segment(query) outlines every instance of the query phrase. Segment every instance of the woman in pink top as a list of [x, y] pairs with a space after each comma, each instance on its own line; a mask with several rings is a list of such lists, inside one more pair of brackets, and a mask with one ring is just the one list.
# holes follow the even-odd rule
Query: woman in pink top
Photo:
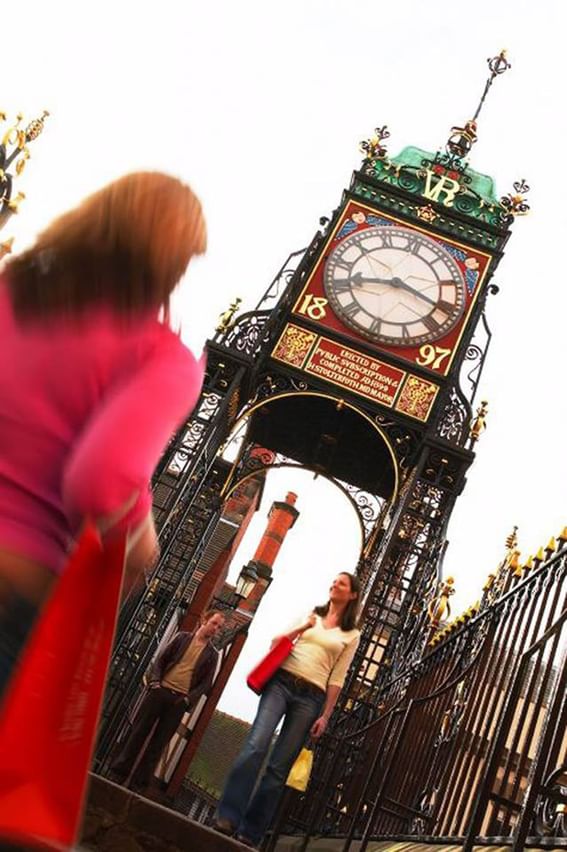
[[47, 596], [84, 519], [89, 516], [107, 536], [128, 529], [127, 583], [132, 583], [156, 557], [159, 548], [151, 512], [150, 477], [168, 439], [196, 403], [201, 388], [204, 368], [168, 326], [168, 300], [193, 255], [206, 250], [206, 230], [200, 203], [189, 188], [176, 179], [159, 173], [136, 173], [115, 181], [51, 224], [32, 248], [11, 260], [0, 280], [0, 487], [0, 692], [37, 611]]

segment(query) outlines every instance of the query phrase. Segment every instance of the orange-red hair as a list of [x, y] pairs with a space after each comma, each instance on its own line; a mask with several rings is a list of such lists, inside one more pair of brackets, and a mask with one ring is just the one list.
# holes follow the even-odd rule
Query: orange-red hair
[[123, 314], [162, 308], [167, 315], [170, 295], [183, 274], [192, 256], [203, 253], [206, 248], [206, 226], [200, 202], [190, 188], [177, 179], [158, 172], [138, 172], [120, 178], [85, 199], [79, 206], [56, 219], [41, 233], [32, 247], [10, 261], [7, 267], [7, 276], [15, 311], [21, 317], [60, 312], [75, 313], [94, 303], [107, 303]]

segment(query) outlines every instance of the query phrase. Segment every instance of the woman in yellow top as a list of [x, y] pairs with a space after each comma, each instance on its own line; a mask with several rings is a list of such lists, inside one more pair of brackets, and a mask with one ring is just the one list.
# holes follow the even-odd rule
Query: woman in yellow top
[[[263, 691], [257, 714], [247, 739], [228, 776], [217, 810], [215, 828], [224, 833], [235, 834], [241, 842], [254, 848], [261, 840], [273, 817], [289, 771], [309, 733], [315, 739], [319, 738], [325, 731], [359, 641], [360, 634], [356, 626], [360, 585], [357, 576], [343, 572], [332, 582], [328, 603], [315, 608], [308, 618], [286, 635], [292, 640], [297, 640], [291, 653]], [[274, 732], [283, 716], [284, 722], [266, 769], [257, 787], [256, 781], [271, 743]]]

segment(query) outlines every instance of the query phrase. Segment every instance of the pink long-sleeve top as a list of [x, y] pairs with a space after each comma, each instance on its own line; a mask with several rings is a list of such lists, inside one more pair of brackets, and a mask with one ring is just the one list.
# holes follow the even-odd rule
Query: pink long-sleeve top
[[136, 502], [120, 522], [120, 527], [135, 527], [151, 509], [150, 477], [169, 437], [195, 405], [201, 388], [204, 367], [181, 342], [178, 336], [152, 314], [126, 321], [108, 308], [91, 309], [78, 319], [55, 318], [18, 322], [14, 316], [8, 289], [0, 278], [0, 546], [60, 572], [73, 539], [83, 519], [113, 514], [137, 493]]

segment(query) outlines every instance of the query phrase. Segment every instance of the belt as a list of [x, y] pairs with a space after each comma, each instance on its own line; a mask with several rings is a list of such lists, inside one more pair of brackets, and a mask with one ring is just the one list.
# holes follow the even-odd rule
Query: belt
[[160, 688], [165, 690], [169, 692], [171, 694], [181, 698], [181, 697], [186, 698], [187, 698], [187, 694], [166, 686], [160, 685]]
[[278, 675], [286, 682], [299, 691], [318, 696], [325, 697], [326, 693], [324, 689], [313, 683], [284, 669], [280, 669]]

